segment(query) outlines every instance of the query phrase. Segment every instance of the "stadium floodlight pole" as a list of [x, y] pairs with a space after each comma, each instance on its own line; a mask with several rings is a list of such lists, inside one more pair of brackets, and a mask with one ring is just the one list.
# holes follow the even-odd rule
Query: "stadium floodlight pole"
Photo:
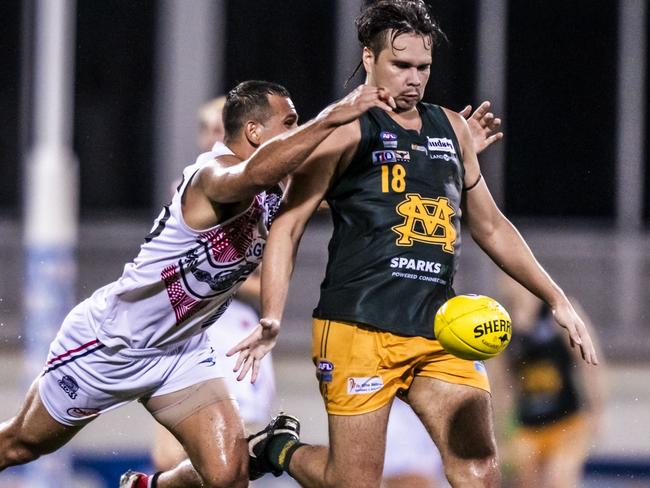
[[363, 82], [365, 73], [361, 67], [346, 87], [345, 84], [352, 74], [355, 68], [359, 63], [361, 59], [361, 48], [357, 39], [357, 31], [353, 20], [359, 15], [363, 2], [360, 0], [338, 0], [336, 3], [336, 39], [335, 56], [336, 62], [333, 70], [334, 94], [335, 98], [341, 98], [351, 91], [359, 84]]
[[646, 38], [646, 2], [642, 0], [622, 0], [618, 5], [619, 13], [618, 56], [617, 153], [616, 180], [617, 184], [616, 219], [620, 230], [639, 232], [642, 227], [644, 179], [643, 167], [644, 161], [645, 108]]
[[[481, 0], [477, 3], [478, 15], [476, 38], [476, 64], [477, 82], [475, 88], [475, 97], [476, 103], [486, 100], [490, 100], [495, 114], [499, 115], [507, 126], [506, 107], [507, 79], [506, 72], [508, 16], [507, 7], [507, 0]], [[505, 142], [502, 141], [492, 145], [488, 150], [479, 155], [481, 170], [490, 187], [490, 192], [499, 207], [505, 208]], [[477, 263], [474, 267], [476, 284], [482, 290], [492, 290], [495, 282], [495, 267], [485, 253], [478, 253]]]
[[[24, 197], [24, 243], [26, 274], [24, 289], [24, 335], [26, 375], [32, 380], [44, 366], [49, 344], [54, 337], [63, 319], [75, 301], [77, 223], [78, 217], [78, 165], [71, 148], [72, 134], [75, 12], [76, 0], [37, 0], [35, 14], [34, 91], [33, 142], [26, 159]], [[63, 450], [54, 455], [47, 456], [27, 467], [28, 487], [50, 487], [55, 478], [57, 486], [72, 486], [69, 455]]]
[[190, 1], [162, 0], [159, 4], [159, 15], [157, 20], [155, 97], [156, 133], [154, 147], [155, 171], [153, 207], [157, 210], [171, 199], [173, 181], [180, 177], [182, 168], [196, 157], [197, 110], [206, 100], [223, 93], [223, 82], [222, 77], [225, 46], [225, 0], [196, 0]]
[[616, 301], [618, 309], [619, 331], [615, 336], [621, 347], [630, 348], [629, 338], [642, 331], [644, 323], [641, 307], [647, 295], [640, 270], [645, 257], [641, 234], [643, 226], [644, 162], [646, 112], [647, 26], [647, 3], [642, 0], [623, 0], [618, 3], [619, 13], [618, 46], [617, 143], [616, 172], [616, 221], [619, 235], [616, 241], [617, 282], [616, 289], [625, 290]]
[[[507, 46], [507, 0], [482, 0], [478, 2], [477, 45], [477, 64], [476, 69], [477, 75], [476, 97], [477, 103], [483, 100], [490, 100], [492, 104], [492, 110], [501, 115], [507, 125], [507, 118], [505, 117], [507, 84], [506, 68]], [[489, 184], [491, 194], [499, 206], [503, 208], [505, 201], [505, 151], [504, 142], [495, 144], [479, 157], [481, 163], [481, 170]]]

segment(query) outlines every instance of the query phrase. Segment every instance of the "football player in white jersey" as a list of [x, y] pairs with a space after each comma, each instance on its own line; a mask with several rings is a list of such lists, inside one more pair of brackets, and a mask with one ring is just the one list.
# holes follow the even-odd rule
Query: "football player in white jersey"
[[[210, 346], [205, 330], [223, 314], [233, 294], [259, 264], [271, 221], [279, 205], [281, 191], [278, 186], [334, 129], [355, 119], [373, 106], [391, 111], [395, 102], [383, 88], [363, 86], [321, 112], [316, 118], [297, 128], [297, 114], [285, 88], [269, 82], [244, 82], [229, 92], [224, 110], [225, 144], [201, 156], [183, 171], [183, 179], [170, 204], [164, 208], [133, 262], [126, 264], [121, 278], [97, 291], [69, 312], [50, 348], [46, 366], [31, 387], [17, 415], [0, 425], [0, 469], [28, 462], [60, 448], [97, 415], [137, 399], [179, 440], [190, 458], [172, 470], [151, 476], [135, 473], [124, 474], [120, 486], [129, 488], [178, 486], [231, 487], [248, 486], [248, 454], [242, 421]], [[290, 423], [288, 429], [297, 432], [299, 426]]]
[[[256, 270], [241, 286], [225, 313], [220, 317], [216, 326], [206, 329], [218, 362], [229, 366], [222, 369], [230, 392], [236, 399], [246, 431], [255, 432], [267, 422], [275, 393], [275, 383], [271, 355], [267, 355], [261, 365], [259, 377], [254, 384], [246, 381], [237, 381], [232, 369], [235, 365], [235, 358], [226, 358], [226, 352], [232, 344], [237, 343], [249, 334], [259, 321], [258, 313], [260, 294], [260, 273]], [[210, 151], [216, 143], [223, 142], [224, 130], [222, 115], [226, 97], [220, 96], [209, 101], [202, 105], [198, 112], [199, 130], [197, 139], [199, 150]], [[188, 457], [182, 447], [169, 431], [159, 424], [156, 429], [152, 446], [152, 460], [156, 470], [164, 471], [172, 468]], [[174, 190], [181, 181], [177, 181], [173, 186]]]

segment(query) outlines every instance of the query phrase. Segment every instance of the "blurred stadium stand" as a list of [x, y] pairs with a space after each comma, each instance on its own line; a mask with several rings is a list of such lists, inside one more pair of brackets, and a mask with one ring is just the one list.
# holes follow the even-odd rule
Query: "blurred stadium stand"
[[[534, 226], [525, 223], [518, 226], [540, 261], [568, 294], [577, 298], [593, 318], [606, 358], [617, 363], [650, 359], [650, 337], [647, 324], [650, 308], [647, 291], [650, 287], [650, 235], [625, 235], [595, 227], [559, 222], [554, 225]], [[105, 218], [81, 224], [78, 255], [79, 267], [77, 294], [79, 299], [89, 296], [95, 289], [117, 278], [121, 273], [123, 265], [134, 257], [153, 219], [141, 215], [137, 218]], [[326, 247], [330, 233], [329, 219], [325, 216], [315, 216], [302, 243], [286, 314], [288, 333], [278, 348], [288, 351], [308, 345], [310, 328], [303, 326], [316, 302], [326, 260]], [[0, 221], [0, 265], [4, 275], [0, 283], [0, 310], [2, 317], [0, 328], [0, 348], [20, 348], [22, 335], [21, 310], [21, 284], [24, 279], [21, 258], [21, 229], [17, 221]], [[465, 234], [459, 271], [455, 286], [457, 292], [494, 294], [493, 276], [496, 268], [475, 245], [469, 236]]]

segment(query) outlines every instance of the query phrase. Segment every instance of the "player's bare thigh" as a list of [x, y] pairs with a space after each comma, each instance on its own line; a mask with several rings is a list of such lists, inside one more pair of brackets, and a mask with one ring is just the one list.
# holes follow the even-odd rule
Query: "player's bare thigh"
[[219, 378], [202, 382], [180, 391], [152, 398], [144, 403], [146, 407], [179, 441], [202, 479], [211, 486], [225, 483], [231, 486], [247, 486], [248, 480], [247, 472], [248, 454], [244, 428], [236, 402], [229, 394], [223, 378]]
[[447, 476], [464, 476], [463, 471], [472, 471], [488, 478], [485, 486], [494, 485], [498, 472], [496, 461], [496, 444], [494, 433], [490, 394], [482, 389], [464, 385], [450, 383], [433, 378], [417, 376], [410, 387], [407, 399], [418, 416], [423, 422], [440, 451]]
[[248, 486], [248, 453], [244, 430], [236, 404], [233, 400], [222, 400], [201, 410], [182, 422], [174, 429], [173, 433], [181, 443], [193, 465], [205, 481], [213, 483], [217, 480], [236, 480], [228, 483], [228, 486]]
[[30, 461], [44, 454], [53, 452], [65, 444], [81, 430], [82, 426], [66, 426], [55, 420], [48, 412], [40, 398], [38, 390], [38, 379], [31, 386], [20, 410], [16, 416], [0, 425], [0, 471], [8, 466]]

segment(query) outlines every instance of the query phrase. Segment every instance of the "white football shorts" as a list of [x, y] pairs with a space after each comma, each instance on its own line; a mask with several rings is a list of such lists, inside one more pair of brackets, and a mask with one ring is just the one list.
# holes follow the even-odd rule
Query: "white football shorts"
[[101, 414], [135, 400], [171, 393], [204, 381], [223, 377], [221, 362], [217, 357], [207, 334], [203, 332], [180, 344], [165, 348], [112, 350], [99, 342], [86, 318], [86, 302], [82, 302], [68, 314], [50, 347], [47, 362], [39, 380], [39, 392], [41, 400], [52, 417], [63, 425], [77, 426], [84, 425]]

